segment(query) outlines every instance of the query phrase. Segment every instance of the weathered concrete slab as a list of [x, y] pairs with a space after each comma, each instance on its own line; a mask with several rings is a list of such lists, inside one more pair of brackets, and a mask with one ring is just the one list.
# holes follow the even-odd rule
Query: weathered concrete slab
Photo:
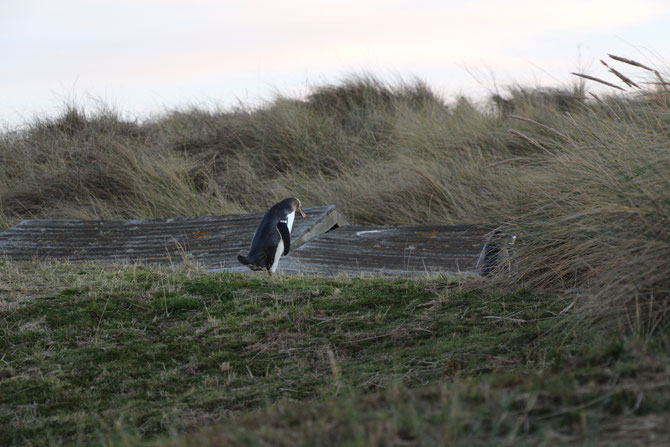
[[[186, 260], [199, 263], [212, 270], [251, 272], [248, 268], [239, 264], [236, 258], [240, 252], [246, 252], [262, 213], [236, 215], [161, 219], [98, 221], [68, 220], [26, 220], [0, 235], [0, 256], [19, 261], [47, 260], [51, 259], [78, 262], [141, 262], [174, 265], [182, 263]], [[304, 209], [310, 219], [296, 219], [292, 234], [292, 250], [289, 256], [281, 260], [279, 272], [325, 275], [343, 274], [354, 275], [382, 274], [387, 275], [420, 275], [437, 272], [481, 272], [496, 265], [498, 248], [481, 250], [493, 227], [469, 225], [392, 227], [388, 226], [351, 226], [336, 208], [331, 205]], [[476, 267], [479, 256], [490, 252], [489, 267]]]
[[[78, 262], [147, 262], [161, 264], [180, 264], [186, 259], [200, 263], [210, 268], [238, 266], [237, 254], [247, 249], [263, 213], [252, 213], [236, 215], [180, 218], [101, 221], [79, 220], [27, 220], [0, 234], [0, 257], [5, 256], [12, 260], [25, 261], [54, 259]], [[297, 247], [333, 227], [348, 224], [334, 205], [305, 208], [308, 220], [296, 219], [292, 233], [294, 237], [293, 246]]]
[[358, 275], [375, 274], [412, 276], [438, 272], [465, 273], [475, 273], [477, 262], [487, 237], [493, 227], [470, 225], [452, 225], [450, 226], [407, 226], [401, 227], [379, 226], [347, 226], [324, 234], [308, 242], [281, 260], [279, 270], [286, 273], [298, 273], [322, 275], [331, 275], [342, 273], [349, 275]]

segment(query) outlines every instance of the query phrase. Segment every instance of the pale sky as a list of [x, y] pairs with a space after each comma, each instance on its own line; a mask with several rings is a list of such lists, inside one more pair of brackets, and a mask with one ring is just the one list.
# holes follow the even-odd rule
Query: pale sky
[[508, 0], [504, 1], [352, 0], [325, 1], [313, 0], [262, 1], [181, 0], [0, 0], [0, 127], [15, 127], [37, 116], [51, 116], [69, 101], [91, 109], [100, 101], [131, 117], [143, 118], [170, 109], [192, 106], [225, 107], [238, 103], [258, 104], [278, 93], [299, 96], [311, 86], [334, 82], [352, 73], [371, 73], [385, 80], [417, 77], [448, 98], [460, 94], [477, 96], [515, 81], [537, 85], [560, 85], [572, 81], [571, 71], [583, 71], [596, 76], [608, 77], [598, 60], [612, 53], [667, 69], [670, 56], [670, 2], [666, 0]]

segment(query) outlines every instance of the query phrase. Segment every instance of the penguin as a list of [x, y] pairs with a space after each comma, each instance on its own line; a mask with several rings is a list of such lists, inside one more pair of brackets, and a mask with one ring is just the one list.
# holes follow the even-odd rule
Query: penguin
[[485, 277], [492, 275], [500, 268], [505, 268], [505, 262], [509, 260], [512, 249], [511, 247], [515, 244], [517, 237], [513, 229], [506, 225], [504, 225], [495, 229], [488, 237], [480, 253], [475, 270]]
[[304, 219], [308, 218], [302, 210], [301, 201], [291, 196], [272, 206], [265, 214], [258, 225], [251, 243], [250, 251], [246, 256], [238, 255], [238, 261], [253, 270], [267, 270], [271, 276], [276, 270], [281, 256], [286, 256], [290, 250], [290, 235], [297, 210]]

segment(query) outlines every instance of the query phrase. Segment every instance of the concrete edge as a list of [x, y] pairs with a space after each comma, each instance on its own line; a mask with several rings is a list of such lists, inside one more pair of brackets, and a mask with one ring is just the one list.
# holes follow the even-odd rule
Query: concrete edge
[[343, 227], [350, 224], [344, 216], [334, 205], [330, 205], [322, 217], [316, 222], [315, 222], [296, 239], [291, 245], [296, 247], [296, 249], [307, 242], [325, 233], [335, 226]]

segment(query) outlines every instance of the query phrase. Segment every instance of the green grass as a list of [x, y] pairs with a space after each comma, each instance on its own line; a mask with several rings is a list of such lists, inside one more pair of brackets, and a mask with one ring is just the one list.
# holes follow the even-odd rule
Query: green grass
[[[175, 445], [265, 444], [294, 445], [386, 445], [403, 441], [425, 445], [446, 443], [493, 445], [597, 439], [608, 434], [623, 442], [668, 435], [658, 419], [670, 415], [667, 341], [657, 333], [650, 336], [600, 338], [585, 328], [574, 335], [555, 328], [572, 317], [567, 308], [572, 299], [499, 289], [482, 280], [349, 278], [267, 277], [260, 275], [204, 274], [191, 270], [154, 270], [137, 266], [43, 265], [0, 263], [0, 445], [24, 445], [109, 443], [122, 446], [166, 441]], [[622, 422], [641, 421], [647, 429], [623, 434]]]

